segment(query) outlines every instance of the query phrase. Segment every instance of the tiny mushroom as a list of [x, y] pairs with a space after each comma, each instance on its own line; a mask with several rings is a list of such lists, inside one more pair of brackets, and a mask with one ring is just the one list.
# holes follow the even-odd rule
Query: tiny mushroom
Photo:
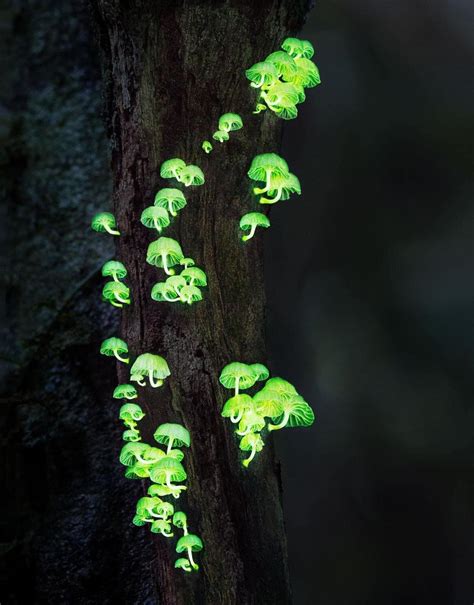
[[181, 569], [185, 571], [186, 572], [191, 572], [192, 570], [191, 565], [188, 559], [186, 558], [178, 558], [175, 563], [174, 567], [177, 569]]
[[181, 511], [179, 511], [174, 513], [172, 521], [175, 526], [183, 530], [184, 535], [188, 535], [187, 518], [186, 514]]
[[210, 141], [206, 140], [204, 140], [201, 146], [205, 153], [208, 154], [213, 150], [213, 147]]
[[264, 447], [264, 443], [261, 437], [258, 433], [249, 433], [244, 436], [240, 442], [239, 447], [242, 451], [251, 451], [250, 456], [242, 461], [242, 464], [247, 468], [255, 456], [256, 453], [261, 451]]
[[190, 267], [185, 269], [181, 272], [180, 276], [185, 279], [186, 283], [193, 286], [203, 287], [207, 286], [207, 277], [205, 272], [201, 269], [197, 267]]
[[258, 379], [251, 367], [246, 364], [238, 362], [232, 362], [224, 367], [220, 375], [219, 380], [224, 387], [230, 389], [234, 389], [234, 394], [235, 396], [239, 394], [239, 389], [247, 389], [252, 387]]
[[288, 165], [285, 160], [275, 153], [264, 153], [254, 157], [248, 172], [248, 176], [253, 180], [265, 182], [265, 187], [261, 189], [259, 188], [254, 189], [254, 193], [264, 193], [271, 189], [271, 179], [278, 175], [288, 175], [289, 171]]
[[297, 67], [294, 59], [284, 51], [277, 51], [270, 54], [265, 60], [265, 62], [269, 62], [273, 64], [277, 71], [279, 76], [281, 76], [288, 81], [291, 77], [295, 75], [297, 71]]
[[160, 176], [163, 178], [174, 178], [180, 181], [180, 175], [182, 171], [186, 166], [185, 162], [181, 159], [177, 158], [172, 158], [162, 163], [160, 170]]
[[121, 262], [114, 260], [110, 260], [103, 264], [101, 272], [103, 277], [112, 277], [114, 281], [119, 281], [127, 276], [127, 270], [125, 266]]
[[238, 429], [235, 433], [243, 437], [249, 433], [261, 431], [265, 426], [266, 422], [263, 416], [257, 413], [257, 412], [253, 404], [252, 407], [244, 412], [240, 421]]
[[180, 554], [186, 551], [187, 552], [189, 561], [194, 570], [198, 570], [199, 566], [194, 562], [192, 553], [200, 551], [203, 549], [203, 544], [200, 538], [197, 535], [189, 534], [181, 537], [178, 541], [176, 547], [176, 552]]
[[233, 113], [225, 113], [219, 118], [218, 127], [219, 131], [229, 132], [238, 130], [243, 127], [243, 123], [242, 119], [239, 114]]
[[175, 239], [164, 237], [160, 237], [159, 239], [150, 243], [147, 252], [147, 262], [152, 265], [163, 268], [167, 275], [174, 275], [174, 270], [170, 268], [180, 263], [183, 257], [183, 255], [180, 244]]
[[190, 267], [195, 265], [195, 261], [191, 258], [183, 258], [182, 260], [181, 258], [180, 265], [182, 265], [186, 270], [189, 266]]
[[278, 80], [278, 73], [275, 65], [271, 62], [266, 61], [257, 63], [247, 69], [245, 73], [248, 80], [250, 80], [250, 86], [254, 88], [260, 88], [264, 86], [269, 86]]
[[252, 397], [246, 394], [240, 394], [227, 400], [222, 409], [221, 416], [225, 418], [229, 417], [232, 423], [239, 423], [242, 417], [245, 412], [253, 407]]
[[153, 482], [166, 485], [170, 489], [171, 493], [174, 498], [179, 498], [181, 491], [186, 490], [186, 486], [182, 485], [177, 485], [171, 482], [179, 482], [184, 481], [187, 477], [186, 471], [180, 462], [173, 458], [169, 457], [164, 457], [150, 467], [150, 478]]
[[250, 364], [251, 368], [257, 376], [257, 380], [260, 381], [264, 381], [268, 379], [269, 377], [269, 371], [267, 367], [263, 364], [259, 363]]
[[239, 226], [242, 231], [250, 230], [248, 234], [244, 234], [241, 239], [243, 241], [247, 241], [253, 237], [257, 228], [257, 227], [268, 228], [270, 225], [270, 221], [267, 216], [261, 213], [257, 212], [252, 212], [244, 215], [240, 220]]
[[283, 42], [281, 46], [283, 50], [287, 52], [293, 59], [304, 57], [310, 59], [314, 54], [314, 47], [309, 41], [296, 38], [292, 37], [287, 37]]
[[120, 356], [121, 353], [128, 354], [128, 347], [126, 342], [119, 338], [111, 337], [103, 341], [100, 348], [100, 353], [106, 356], [114, 356], [120, 361], [124, 363], [129, 363], [129, 358], [125, 358]]
[[275, 417], [277, 424], [268, 424], [268, 430], [270, 431], [279, 430], [287, 426], [290, 427], [307, 427], [312, 425], [315, 418], [313, 410], [301, 396], [297, 395], [288, 399], [282, 398], [282, 412], [279, 416]]
[[161, 387], [165, 379], [171, 374], [167, 363], [165, 359], [157, 354], [145, 353], [138, 356], [131, 368], [131, 381], [136, 382], [141, 386], [145, 385], [144, 379], [147, 377], [152, 388]]
[[145, 415], [142, 409], [139, 405], [131, 403], [126, 404], [122, 405], [119, 411], [119, 417], [124, 423], [124, 424], [130, 428], [134, 428], [136, 426], [136, 422], [140, 421]]
[[102, 212], [95, 215], [92, 219], [91, 223], [91, 227], [94, 231], [99, 232], [106, 232], [112, 235], [120, 235], [120, 233], [116, 227], [116, 222], [115, 218], [113, 214], [109, 212]]
[[297, 71], [291, 81], [294, 84], [298, 84], [305, 88], [311, 88], [320, 84], [321, 82], [320, 74], [318, 68], [313, 61], [306, 58], [296, 58], [295, 63], [297, 67]]
[[173, 447], [190, 447], [190, 435], [188, 430], [183, 425], [172, 423], [165, 423], [157, 427], [154, 436], [155, 440], [159, 443], [167, 446], [167, 454], [169, 454]]
[[161, 534], [166, 537], [172, 537], [173, 533], [171, 530], [171, 525], [169, 521], [162, 519], [158, 519], [152, 523], [150, 528], [152, 533], [157, 533]]
[[124, 283], [117, 281], [110, 281], [105, 284], [103, 288], [102, 293], [103, 300], [110, 302], [113, 306], [117, 307], [122, 308], [124, 304], [130, 305], [130, 290]]
[[182, 171], [180, 175], [181, 181], [187, 187], [194, 185], [202, 185], [205, 181], [204, 173], [202, 171], [198, 166], [192, 165], [188, 165]]
[[140, 222], [146, 227], [152, 229], [156, 229], [158, 233], [161, 233], [162, 229], [170, 225], [170, 220], [167, 208], [156, 206], [151, 206], [144, 209], [141, 215]]
[[189, 304], [187, 305], [191, 305], [194, 303], [202, 300], [202, 294], [199, 288], [195, 286], [191, 285], [185, 285], [181, 290], [180, 297], [182, 302]]
[[[141, 436], [139, 431], [135, 429], [128, 429], [123, 432], [122, 438], [124, 441], [131, 442], [136, 442], [141, 440]], [[146, 474], [142, 476], [149, 476]]]
[[280, 175], [272, 177], [268, 194], [274, 197], [268, 197], [270, 198], [262, 197], [259, 199], [260, 204], [273, 204], [280, 200], [287, 200], [294, 193], [301, 195], [301, 188], [299, 180], [294, 174], [288, 172], [288, 175]]
[[171, 216], [176, 217], [178, 211], [185, 207], [187, 203], [184, 194], [179, 189], [171, 188], [163, 188], [156, 193], [154, 201], [154, 206], [165, 209], [169, 212]]
[[164, 282], [157, 283], [152, 287], [151, 294], [152, 299], [158, 302], [181, 302], [181, 299], [179, 295], [173, 287], [173, 286], [168, 283], [168, 279]]
[[214, 132], [212, 136], [214, 140], [215, 140], [221, 143], [229, 140], [229, 136], [228, 132], [222, 130], [216, 130], [218, 131]]
[[118, 399], [123, 399], [132, 400], [137, 398], [138, 396], [136, 388], [130, 384], [121, 384], [114, 388], [113, 398]]

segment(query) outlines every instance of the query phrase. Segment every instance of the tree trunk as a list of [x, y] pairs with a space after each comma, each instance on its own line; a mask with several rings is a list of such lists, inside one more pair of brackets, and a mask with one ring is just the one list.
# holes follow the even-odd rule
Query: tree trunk
[[[184, 424], [191, 433], [192, 444], [184, 462], [188, 475], [188, 490], [178, 503], [188, 514], [191, 531], [201, 535], [206, 549], [197, 556], [202, 567], [198, 574], [184, 574], [172, 568], [176, 555], [169, 541], [142, 528], [158, 553], [154, 567], [157, 600], [162, 604], [281, 604], [291, 602], [278, 466], [270, 439], [250, 469], [242, 469], [240, 452], [230, 424], [219, 415], [228, 393], [217, 381], [223, 366], [232, 361], [265, 362], [263, 261], [262, 232], [245, 245], [240, 239], [239, 218], [256, 207], [246, 173], [254, 154], [278, 150], [281, 122], [272, 115], [251, 115], [256, 97], [245, 78], [244, 69], [278, 48], [284, 37], [300, 28], [308, 5], [305, 1], [186, 2], [95, 0], [93, 4], [105, 77], [107, 120], [113, 150], [114, 210], [121, 233], [117, 241], [117, 258], [127, 265], [132, 296], [132, 307], [123, 311], [121, 337], [127, 340], [132, 357], [147, 351], [166, 357], [172, 373], [164, 389], [143, 388], [139, 401], [147, 414], [140, 426], [146, 442], [151, 442], [154, 429], [162, 422], [172, 421]], [[164, 272], [146, 263], [146, 250], [154, 235], [140, 224], [141, 211], [151, 204], [158, 188], [173, 185], [159, 178], [160, 163], [174, 156], [201, 167], [207, 179], [204, 186], [185, 189], [188, 204], [165, 232], [180, 242], [185, 256], [191, 256], [207, 273], [209, 285], [202, 302], [189, 306], [154, 302], [149, 295], [153, 284], [163, 279]], [[213, 152], [207, 156], [201, 149], [201, 141], [211, 138], [221, 113], [238, 112], [244, 119], [244, 128], [222, 144], [215, 142]], [[119, 382], [127, 381], [129, 368], [119, 363]]]

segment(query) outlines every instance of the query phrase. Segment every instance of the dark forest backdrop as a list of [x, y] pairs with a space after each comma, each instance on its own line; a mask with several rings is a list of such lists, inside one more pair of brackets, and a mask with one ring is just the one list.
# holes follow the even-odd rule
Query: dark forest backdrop
[[[302, 35], [314, 41], [324, 85], [310, 92], [297, 120], [286, 124], [283, 155], [301, 178], [303, 195], [274, 209], [271, 229], [265, 233], [269, 344], [272, 370], [294, 382], [316, 411], [317, 423], [308, 431], [290, 431], [274, 437], [282, 463], [285, 512], [294, 598], [296, 605], [418, 604], [461, 605], [474, 601], [473, 377], [474, 327], [472, 140], [474, 119], [472, 85], [472, 4], [463, 1], [443, 2], [326, 0], [311, 12]], [[2, 603], [154, 603], [132, 559], [141, 547], [139, 530], [129, 528], [132, 482], [123, 481], [117, 459], [120, 435], [113, 406], [98, 395], [114, 385], [113, 369], [97, 357], [98, 342], [112, 330], [115, 315], [96, 302], [100, 291], [99, 267], [110, 254], [109, 242], [87, 232], [91, 213], [108, 203], [111, 184], [108, 147], [101, 119], [100, 73], [86, 9], [77, 3], [34, 0], [11, 2], [0, 14], [3, 45], [0, 120], [2, 178], [3, 316], [6, 322], [1, 336], [2, 386], [2, 469], [8, 492], [1, 505]], [[114, 579], [128, 573], [127, 590], [118, 592]], [[131, 563], [122, 567], [128, 550]]]

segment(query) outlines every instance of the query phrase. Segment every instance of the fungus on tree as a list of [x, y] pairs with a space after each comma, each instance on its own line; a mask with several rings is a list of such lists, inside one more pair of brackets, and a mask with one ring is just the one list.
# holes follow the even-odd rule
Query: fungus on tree
[[226, 401], [221, 412], [221, 416], [230, 419], [232, 423], [239, 423], [242, 418], [243, 414], [248, 410], [252, 408], [253, 404], [252, 397], [246, 394], [239, 394], [239, 395], [232, 397]]
[[148, 378], [150, 386], [155, 388], [161, 387], [165, 379], [171, 374], [167, 363], [165, 359], [157, 354], [145, 353], [138, 356], [131, 368], [131, 380], [143, 386], [145, 385], [144, 379]]
[[186, 166], [185, 162], [179, 158], [172, 158], [162, 163], [160, 170], [160, 177], [167, 179], [174, 178], [180, 182], [180, 175], [182, 171]]
[[261, 437], [258, 433], [249, 433], [244, 436], [240, 441], [239, 448], [243, 451], [249, 451], [251, 452], [248, 458], [243, 460], [242, 463], [247, 468], [251, 462], [254, 458], [256, 453], [261, 451], [264, 447], [264, 443]]
[[138, 394], [136, 389], [133, 385], [129, 384], [121, 384], [114, 388], [113, 398], [118, 399], [123, 399], [132, 400], [137, 398]]
[[306, 58], [296, 58], [295, 63], [297, 67], [297, 72], [292, 76], [291, 83], [298, 84], [305, 88], [311, 88], [320, 84], [321, 80], [319, 70], [314, 62]]
[[183, 258], [182, 260], [181, 258], [180, 265], [182, 266], [186, 269], [195, 265], [195, 261], [191, 258]]
[[282, 412], [279, 416], [274, 418], [276, 424], [268, 424], [268, 430], [270, 431], [279, 430], [286, 427], [307, 427], [312, 425], [314, 421], [314, 412], [307, 402], [300, 395], [296, 395], [290, 398], [282, 398], [281, 402], [282, 408]]
[[141, 215], [140, 222], [146, 227], [152, 229], [156, 229], [157, 233], [161, 233], [163, 229], [169, 226], [170, 222], [168, 211], [165, 207], [151, 206], [144, 209]]
[[163, 268], [167, 275], [174, 275], [175, 271], [170, 268], [180, 263], [184, 256], [180, 245], [175, 239], [164, 237], [160, 237], [159, 239], [150, 243], [147, 252], [147, 262], [152, 265]]
[[246, 78], [250, 80], [250, 86], [254, 88], [260, 88], [269, 86], [278, 80], [278, 72], [274, 64], [271, 62], [263, 61], [265, 62], [258, 62], [245, 71]]
[[267, 56], [265, 62], [272, 63], [275, 67], [278, 75], [288, 81], [291, 77], [295, 75], [297, 71], [297, 66], [294, 59], [287, 53], [283, 51], [276, 51]]
[[185, 207], [187, 203], [184, 194], [179, 189], [173, 188], [162, 188], [156, 193], [154, 201], [154, 206], [165, 209], [171, 216], [176, 217], [178, 211]]
[[119, 338], [111, 337], [103, 341], [100, 348], [100, 353], [106, 356], [114, 356], [120, 361], [124, 363], [129, 363], [129, 358], [121, 357], [121, 354], [128, 354], [128, 346], [126, 342]]
[[136, 427], [136, 423], [144, 418], [145, 414], [140, 406], [136, 404], [131, 403], [127, 403], [122, 405], [119, 411], [119, 417], [124, 423], [127, 427], [132, 428]]
[[269, 375], [269, 371], [267, 367], [263, 364], [259, 363], [250, 364], [250, 366], [252, 370], [257, 376], [257, 381], [264, 381], [268, 379]]
[[228, 132], [227, 132], [223, 130], [216, 130], [218, 131], [214, 132], [212, 136], [214, 140], [215, 140], [221, 143], [224, 142], [228, 141], [230, 137], [229, 136]]
[[190, 534], [181, 537], [178, 541], [176, 547], [176, 552], [180, 554], [187, 551], [189, 561], [194, 570], [198, 570], [199, 566], [195, 562], [193, 558], [193, 552], [197, 552], [203, 550], [203, 544], [200, 538], [196, 535]]
[[287, 37], [283, 42], [281, 46], [282, 49], [295, 59], [303, 57], [310, 59], [314, 54], [314, 48], [311, 42], [292, 37]]
[[172, 482], [177, 482], [179, 483], [187, 479], [187, 475], [185, 470], [180, 462], [173, 458], [166, 456], [151, 466], [149, 471], [151, 480], [156, 483], [165, 485], [171, 490], [171, 495], [175, 498], [179, 498], [181, 491], [186, 490], [186, 486], [182, 485], [177, 485]]
[[121, 308], [125, 305], [129, 305], [131, 301], [130, 300], [130, 290], [124, 283], [117, 281], [110, 281], [105, 284], [103, 288], [102, 293], [103, 300], [110, 302], [113, 306]]
[[[281, 200], [288, 200], [292, 194], [295, 193], [299, 195], [301, 194], [301, 188], [299, 180], [294, 174], [288, 172], [288, 175], [283, 175], [272, 177], [270, 187], [268, 194], [273, 197], [261, 197], [259, 201], [262, 204], [274, 204]], [[254, 189], [254, 192], [260, 192], [260, 189]]]
[[242, 119], [239, 114], [233, 113], [224, 113], [219, 119], [218, 123], [218, 127], [219, 131], [229, 132], [238, 130], [243, 127], [243, 123]]
[[188, 165], [181, 171], [180, 178], [182, 183], [187, 187], [192, 185], [197, 186], [204, 184], [205, 180], [204, 174], [201, 169], [197, 166], [193, 165]]
[[176, 570], [177, 569], [181, 569], [187, 572], [191, 572], [192, 570], [191, 565], [188, 559], [186, 558], [178, 558], [175, 562], [174, 566]]
[[247, 241], [253, 237], [257, 228], [257, 227], [268, 228], [270, 225], [270, 221], [267, 216], [261, 213], [257, 212], [252, 212], [244, 215], [240, 220], [239, 226], [242, 231], [250, 230], [248, 234], [244, 234], [241, 239], [243, 241]]
[[253, 403], [256, 411], [260, 416], [274, 418], [280, 416], [283, 412], [282, 398], [280, 394], [275, 391], [271, 391], [265, 387], [253, 395]]
[[174, 513], [172, 521], [175, 526], [183, 530], [184, 535], [188, 535], [187, 518], [186, 514], [181, 511], [179, 511]]
[[158, 302], [181, 302], [180, 294], [178, 294], [173, 286], [166, 281], [164, 282], [159, 282], [155, 284], [152, 288], [151, 293], [151, 298]]
[[266, 422], [264, 417], [259, 415], [256, 410], [252, 403], [252, 407], [248, 409], [244, 412], [240, 421], [238, 429], [236, 432], [239, 436], [244, 436], [252, 432], [260, 432], [265, 426]]
[[102, 212], [96, 214], [92, 219], [91, 223], [91, 227], [94, 231], [99, 232], [106, 232], [112, 235], [120, 235], [120, 233], [117, 229], [116, 222], [115, 218], [113, 214], [109, 212]]
[[220, 375], [219, 380], [224, 387], [230, 389], [234, 389], [234, 394], [235, 396], [239, 394], [239, 388], [244, 390], [252, 387], [257, 380], [257, 377], [249, 365], [238, 362], [232, 362], [224, 367]]
[[169, 538], [174, 535], [171, 529], [171, 525], [169, 521], [163, 519], [159, 519], [152, 522], [150, 529], [152, 533], [157, 533]]
[[248, 172], [249, 178], [256, 181], [261, 181], [265, 182], [265, 188], [255, 188], [253, 193], [264, 193], [270, 190], [272, 178], [283, 175], [285, 176], [289, 174], [289, 170], [287, 162], [277, 154], [273, 153], [264, 153], [254, 157]]
[[[123, 432], [122, 438], [124, 441], [131, 442], [137, 442], [141, 440], [141, 436], [139, 431], [137, 429], [131, 428], [133, 429], [128, 429]], [[137, 476], [141, 477], [148, 476], [148, 472], [147, 472], [143, 475], [137, 474], [135, 467], [134, 466], [134, 471]], [[140, 468], [142, 468], [141, 465]]]
[[204, 287], [207, 286], [207, 276], [205, 272], [201, 269], [197, 267], [193, 266], [185, 269], [181, 272], [180, 276], [186, 281], [186, 283], [192, 286]]
[[174, 446], [178, 448], [185, 447], [190, 447], [190, 433], [184, 426], [174, 423], [165, 423], [159, 426], [158, 426], [154, 434], [154, 439], [159, 443], [167, 446], [167, 456]]
[[185, 285], [181, 290], [180, 297], [182, 302], [189, 304], [187, 305], [191, 305], [194, 303], [202, 300], [202, 294], [199, 288], [195, 286], [191, 285]]
[[213, 150], [213, 147], [210, 141], [206, 140], [204, 140], [201, 146], [205, 153], [208, 154]]
[[103, 277], [112, 277], [114, 281], [119, 281], [127, 276], [127, 270], [125, 266], [121, 262], [114, 260], [110, 260], [105, 263], [102, 267], [101, 273]]

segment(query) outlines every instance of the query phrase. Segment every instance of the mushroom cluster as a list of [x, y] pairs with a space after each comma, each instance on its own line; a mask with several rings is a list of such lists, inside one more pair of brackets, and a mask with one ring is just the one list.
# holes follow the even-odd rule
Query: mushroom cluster
[[188, 165], [180, 158], [172, 158], [162, 163], [160, 170], [160, 176], [165, 179], [175, 179], [179, 182], [183, 183], [186, 188], [192, 185], [197, 186], [204, 184], [205, 180], [204, 172], [197, 166], [192, 164]]
[[[230, 137], [229, 132], [236, 131], [243, 127], [243, 121], [240, 115], [233, 113], [226, 113], [221, 115], [218, 121], [218, 129], [213, 133], [212, 137], [216, 142], [222, 143], [229, 140]], [[210, 142], [204, 141], [202, 145], [203, 150], [209, 154], [212, 149], [212, 144], [209, 149]]]
[[[309, 405], [297, 392], [294, 386], [287, 381], [279, 377], [269, 378], [269, 370], [261, 363], [249, 364], [238, 362], [232, 362], [224, 367], [219, 378], [220, 382], [225, 388], [233, 390], [233, 396], [226, 401], [221, 412], [222, 417], [227, 418], [236, 426], [235, 431], [240, 439], [239, 449], [250, 454], [242, 462], [243, 466], [248, 467], [257, 453], [263, 449], [264, 445], [262, 434], [264, 430], [273, 431], [288, 427], [308, 427], [314, 422], [314, 414], [312, 409]], [[240, 392], [251, 388], [259, 382], [265, 382], [264, 386], [252, 396]]]
[[114, 260], [109, 260], [102, 267], [101, 273], [103, 277], [113, 278], [112, 280], [105, 283], [102, 292], [102, 299], [108, 302], [112, 305], [119, 308], [130, 304], [130, 291], [129, 287], [121, 281], [127, 276], [127, 269], [120, 261]]
[[288, 120], [296, 118], [298, 114], [297, 105], [305, 101], [305, 89], [314, 87], [321, 83], [319, 71], [316, 65], [311, 59], [314, 54], [314, 48], [309, 41], [296, 38], [286, 38], [281, 45], [282, 49], [268, 55], [265, 60], [252, 65], [245, 73], [251, 87], [257, 89], [259, 92], [254, 113], [258, 114], [268, 108], [279, 117]]

